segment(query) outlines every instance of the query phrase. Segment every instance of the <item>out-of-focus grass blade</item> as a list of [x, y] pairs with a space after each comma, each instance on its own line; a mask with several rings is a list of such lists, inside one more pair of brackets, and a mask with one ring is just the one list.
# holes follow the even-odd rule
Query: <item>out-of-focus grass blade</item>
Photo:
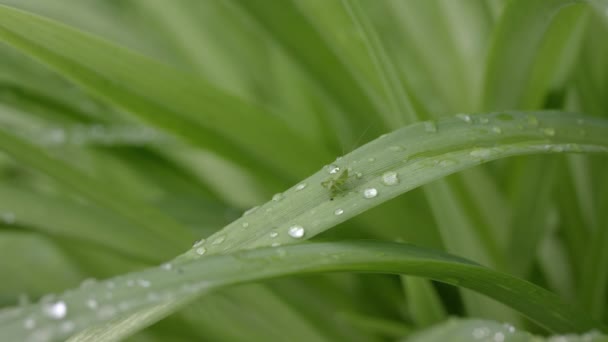
[[[0, 319], [0, 337], [9, 340], [26, 340], [35, 336], [42, 336], [50, 340], [62, 339], [93, 323], [99, 323], [155, 305], [165, 303], [172, 298], [205, 293], [230, 285], [295, 274], [340, 271], [399, 273], [425, 277], [472, 289], [509, 305], [539, 324], [554, 332], [580, 332], [606, 328], [593, 321], [583, 312], [559, 299], [556, 295], [521, 279], [480, 266], [463, 259], [440, 252], [402, 244], [375, 242], [353, 242], [349, 243], [318, 243], [276, 248], [264, 248], [208, 257], [175, 264], [173, 269], [163, 268], [154, 268], [105, 281], [84, 289], [73, 290], [49, 302], [4, 312]], [[95, 301], [95, 308], [91, 308], [91, 301]], [[124, 328], [111, 332], [120, 333]]]
[[139, 226], [132, 229], [147, 229], [149, 234], [153, 234], [158, 237], [162, 237], [167, 243], [165, 247], [175, 253], [191, 239], [192, 233], [182, 226], [156, 209], [131, 196], [127, 193], [107, 185], [98, 179], [92, 177], [87, 174], [52, 156], [46, 151], [28, 142], [0, 129], [0, 148], [19, 161], [50, 176], [64, 186], [73, 190], [92, 202], [110, 210]]
[[409, 315], [417, 327], [426, 327], [438, 323], [446, 318], [447, 314], [435, 289], [431, 281], [415, 277], [401, 276], [402, 280], [407, 302]]
[[[520, 108], [525, 95], [529, 89], [529, 84], [533, 66], [543, 42], [546, 33], [558, 12], [568, 6], [576, 4], [580, 1], [570, 0], [516, 0], [508, 3], [494, 31], [486, 65], [483, 89], [482, 108], [503, 109]], [[551, 76], [549, 71], [545, 76]], [[556, 52], [551, 57], [555, 58]], [[533, 92], [538, 95], [538, 90]]]
[[558, 335], [546, 337], [535, 336], [528, 332], [516, 329], [513, 325], [492, 321], [473, 319], [453, 319], [443, 323], [439, 324], [416, 334], [408, 339], [403, 340], [403, 342], [441, 342], [445, 341], [462, 342], [467, 342], [476, 340], [489, 341], [522, 342], [550, 342], [554, 341], [567, 342], [580, 342], [584, 341], [595, 342], [603, 342], [608, 341], [608, 337], [596, 331], [587, 332], [581, 335], [569, 334], [571, 335]]
[[165, 66], [150, 59], [58, 23], [4, 6], [0, 6], [0, 39], [22, 50], [59, 71], [64, 76], [86, 88], [94, 94], [130, 112], [162, 129], [181, 137], [198, 146], [212, 150], [237, 163], [245, 165], [253, 172], [269, 171], [280, 178], [286, 175], [298, 178], [312, 171], [311, 167], [329, 159], [326, 149], [302, 138], [286, 124], [261, 108], [242, 101], [211, 86], [200, 79]]
[[[386, 130], [386, 123], [379, 120], [382, 108], [373, 102], [371, 95], [338, 53], [327, 42], [319, 30], [313, 23], [313, 18], [307, 16], [300, 7], [315, 5], [293, 0], [285, 1], [238, 1], [238, 5], [245, 10], [280, 44], [307, 73], [314, 81], [317, 86], [331, 96], [341, 108], [343, 115], [348, 114], [348, 120], [343, 123], [350, 126], [353, 132], [361, 132], [368, 130], [372, 136]], [[374, 125], [369, 127], [370, 115], [374, 120]]]

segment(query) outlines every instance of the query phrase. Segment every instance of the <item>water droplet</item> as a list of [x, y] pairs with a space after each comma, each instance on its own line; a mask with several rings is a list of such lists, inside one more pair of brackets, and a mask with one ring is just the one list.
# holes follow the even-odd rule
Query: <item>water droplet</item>
[[379, 194], [378, 193], [377, 189], [373, 188], [368, 188], [364, 190], [364, 194], [363, 192], [365, 198], [370, 199], [375, 197]]
[[503, 324], [503, 326], [508, 332], [512, 334], [515, 333], [516, 329], [514, 326], [508, 323], [504, 323], [506, 324]]
[[459, 113], [460, 114], [456, 114], [456, 117], [467, 123], [471, 123], [472, 121], [471, 116], [467, 114]]
[[344, 212], [344, 210], [339, 208], [335, 210], [334, 213], [337, 216], [342, 215]]
[[201, 239], [197, 241], [193, 244], [193, 248], [196, 248], [204, 244], [206, 240], [205, 239]]
[[296, 191], [299, 191], [305, 188], [308, 185], [305, 183], [302, 183], [298, 184], [295, 188]]
[[481, 124], [485, 124], [489, 123], [489, 119], [486, 117], [481, 117], [480, 116], [479, 121]]
[[151, 283], [150, 281], [143, 279], [138, 279], [137, 281], [138, 285], [145, 288], [150, 287]]
[[275, 231], [271, 231], [269, 235], [271, 238], [276, 238], [278, 235], [279, 234]]
[[494, 342], [504, 342], [505, 338], [505, 335], [501, 332], [496, 332], [493, 337]]
[[469, 153], [470, 155], [471, 156], [477, 158], [482, 158], [489, 157], [492, 153], [492, 151], [490, 149], [486, 148], [477, 148], [479, 149], [475, 149]]
[[249, 227], [249, 223], [247, 222], [243, 222], [242, 225], [243, 228], [248, 228]]
[[340, 171], [340, 167], [336, 165], [332, 164], [328, 166], [327, 165], [327, 169], [329, 173], [330, 174], [336, 174]]
[[164, 263], [162, 264], [161, 264], [160, 268], [164, 270], [167, 270], [168, 271], [172, 269], [172, 264], [170, 263]]
[[36, 323], [36, 321], [32, 318], [26, 318], [23, 323], [24, 328], [27, 329], [33, 329], [35, 327]]
[[282, 200], [284, 196], [283, 195], [282, 193], [277, 193], [273, 195], [272, 200], [273, 201], [277, 202]]
[[437, 132], [437, 127], [434, 121], [428, 121], [424, 122], [425, 131], [428, 132], [433, 133]]
[[206, 252], [206, 248], [204, 247], [200, 247], [196, 249], [196, 253], [199, 255], [204, 255]]
[[382, 175], [382, 181], [385, 185], [390, 186], [395, 185], [399, 183], [399, 180], [397, 172], [392, 171], [388, 171], [390, 172], [387, 172]]
[[296, 238], [298, 239], [303, 237], [305, 233], [305, 231], [303, 227], [299, 225], [294, 225], [289, 228], [288, 233], [291, 237]]
[[502, 129], [501, 128], [497, 126], [493, 126], [492, 129], [493, 132], [497, 134], [501, 134], [502, 133]]
[[3, 213], [1, 217], [2, 221], [6, 224], [12, 224], [15, 222], [16, 218], [15, 214], [11, 212], [5, 212], [7, 213]]
[[212, 245], [218, 245], [224, 242], [225, 238], [225, 236], [220, 236], [216, 238], [212, 243]]
[[98, 305], [97, 301], [94, 299], [88, 299], [85, 304], [88, 308], [93, 310], [97, 309]]
[[441, 160], [438, 164], [438, 166], [442, 167], [446, 167], [454, 165], [458, 162], [455, 161], [450, 159], [445, 159], [447, 160]]
[[538, 125], [538, 119], [534, 116], [527, 116], [527, 121], [528, 125], [532, 126], [533, 127], [537, 127]]
[[473, 337], [476, 339], [482, 339], [488, 337], [490, 333], [489, 329], [485, 327], [480, 327], [482, 328], [475, 328], [472, 333]]
[[254, 206], [243, 213], [243, 216], [247, 216], [255, 212], [259, 207], [260, 206]]
[[543, 134], [545, 134], [547, 136], [554, 136], [556, 133], [555, 129], [550, 127], [547, 127], [542, 129]]
[[363, 177], [363, 174], [361, 172], [357, 172], [355, 175], [357, 179], [358, 178], [359, 179]]
[[61, 319], [65, 317], [67, 313], [67, 307], [66, 303], [62, 301], [59, 301], [45, 306], [44, 311], [46, 315], [53, 319]]

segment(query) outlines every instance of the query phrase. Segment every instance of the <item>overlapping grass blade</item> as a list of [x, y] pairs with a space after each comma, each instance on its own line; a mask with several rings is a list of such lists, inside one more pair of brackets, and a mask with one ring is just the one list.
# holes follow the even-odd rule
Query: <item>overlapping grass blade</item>
[[[20, 340], [30, 338], [36, 334], [58, 340], [93, 323], [101, 323], [117, 315], [121, 316], [186, 295], [202, 294], [230, 285], [295, 274], [344, 271], [402, 273], [430, 278], [447, 283], [472, 289], [509, 305], [553, 332], [583, 332], [604, 327], [590, 320], [585, 313], [562, 301], [557, 296], [530, 283], [444, 253], [403, 244], [376, 242], [344, 242], [340, 243], [317, 243], [275, 248], [264, 248], [208, 257], [174, 264], [172, 269], [156, 268], [108, 280], [85, 289], [71, 291], [49, 303], [31, 306], [11, 312], [5, 312], [0, 321], [0, 332], [5, 340]], [[65, 313], [58, 316], [52, 314], [52, 308], [57, 305], [65, 306]], [[36, 328], [30, 330], [22, 327], [26, 319], [35, 321]], [[96, 310], [91, 308], [91, 301], [95, 301]], [[70, 322], [69, 329], [65, 329], [65, 322]]]
[[420, 332], [403, 341], [406, 342], [439, 342], [443, 341], [466, 342], [474, 340], [503, 341], [532, 342], [557, 341], [564, 342], [577, 342], [581, 341], [598, 342], [608, 341], [608, 337], [596, 331], [590, 331], [580, 335], [572, 334], [546, 337], [535, 336], [528, 332], [516, 329], [513, 325], [490, 321], [475, 319], [453, 319], [443, 323], [439, 324]]
[[[287, 175], [298, 178], [311, 171], [311, 167], [329, 158], [325, 148], [303, 138], [285, 123], [273, 116], [269, 110], [247, 103], [208, 84], [201, 79], [181, 72], [125, 49], [58, 23], [4, 6], [0, 6], [0, 39], [24, 51], [60, 72], [95, 95], [146, 120], [162, 130], [166, 130], [200, 147], [210, 149], [239, 164], [244, 165], [256, 175], [265, 172], [273, 174], [281, 181]], [[69, 55], [61, 52], [69, 50]]]

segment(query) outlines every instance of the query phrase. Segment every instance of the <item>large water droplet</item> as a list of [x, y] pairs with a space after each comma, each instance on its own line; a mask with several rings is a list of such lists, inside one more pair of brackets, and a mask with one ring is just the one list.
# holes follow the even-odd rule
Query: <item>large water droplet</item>
[[68, 310], [66, 303], [62, 301], [59, 301], [45, 306], [44, 311], [46, 315], [53, 319], [60, 319], [64, 318], [67, 314], [67, 310]]
[[305, 233], [305, 231], [303, 227], [299, 225], [294, 225], [289, 228], [288, 233], [291, 237], [296, 238], [298, 239], [303, 237]]
[[382, 181], [385, 185], [390, 186], [395, 185], [399, 183], [399, 180], [397, 172], [392, 171], [388, 171], [390, 172], [387, 172], [382, 175]]
[[375, 197], [379, 194], [378, 193], [377, 189], [373, 188], [366, 188], [363, 193], [365, 198], [370, 199]]
[[329, 173], [330, 174], [336, 174], [340, 171], [340, 167], [336, 165], [332, 164], [328, 166], [327, 165], [327, 169]]

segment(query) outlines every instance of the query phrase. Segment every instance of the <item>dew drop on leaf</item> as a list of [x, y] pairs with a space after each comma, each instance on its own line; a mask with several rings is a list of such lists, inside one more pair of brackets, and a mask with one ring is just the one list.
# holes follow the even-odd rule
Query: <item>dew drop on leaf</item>
[[279, 234], [275, 231], [271, 231], [273, 232], [270, 232], [269, 236], [272, 238], [276, 238], [278, 235]]
[[425, 131], [430, 133], [434, 133], [437, 132], [437, 127], [435, 123], [436, 122], [431, 121], [428, 121], [424, 122]]
[[543, 134], [545, 134], [547, 136], [554, 136], [556, 133], [554, 128], [548, 127], [542, 129]]
[[471, 123], [472, 121], [470, 115], [462, 113], [458, 114], [455, 116], [460, 119], [466, 123]]
[[204, 247], [200, 247], [196, 249], [196, 253], [199, 255], [204, 255], [206, 252], [206, 248]]
[[298, 239], [303, 237], [305, 233], [305, 231], [303, 227], [299, 225], [294, 225], [289, 228], [288, 233], [291, 237], [296, 238]]
[[218, 245], [224, 242], [225, 238], [225, 236], [220, 236], [216, 238], [212, 243], [212, 245]]
[[387, 172], [382, 175], [382, 181], [384, 185], [390, 186], [398, 184], [399, 182], [398, 174], [397, 173], [393, 171], [388, 171], [390, 172]]
[[344, 210], [339, 208], [335, 210], [334, 213], [337, 216], [342, 215], [344, 212]]
[[193, 244], [193, 248], [197, 248], [198, 247], [205, 243], [206, 240], [205, 239], [201, 239], [197, 241]]
[[284, 197], [282, 193], [275, 193], [277, 194], [273, 195], [272, 200], [273, 201], [277, 202], [282, 200], [283, 198]]
[[332, 164], [330, 165], [328, 165], [327, 168], [329, 174], [336, 174], [340, 171], [340, 167], [336, 165]]
[[308, 185], [305, 183], [302, 183], [298, 184], [295, 188], [296, 191], [299, 191], [305, 188]]
[[363, 193], [365, 198], [370, 199], [375, 197], [379, 194], [378, 193], [377, 189], [373, 188], [366, 188]]
[[85, 304], [89, 309], [93, 310], [97, 309], [98, 305], [97, 301], [94, 299], [88, 299]]
[[497, 133], [495, 134], [500, 134], [502, 133], [502, 129], [501, 128], [497, 126], [493, 126], [492, 128], [492, 132]]
[[67, 314], [67, 307], [66, 303], [62, 301], [60, 301], [50, 304], [44, 308], [44, 311], [46, 315], [53, 319], [60, 319], [64, 318]]

